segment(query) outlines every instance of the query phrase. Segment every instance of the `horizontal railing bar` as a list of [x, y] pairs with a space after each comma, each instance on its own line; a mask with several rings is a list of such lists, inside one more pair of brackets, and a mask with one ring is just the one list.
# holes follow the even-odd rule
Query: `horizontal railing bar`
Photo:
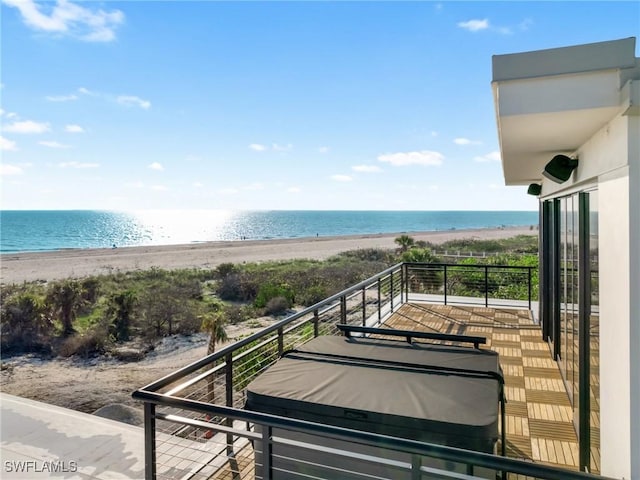
[[390, 329], [358, 326], [344, 325], [338, 324], [337, 328], [345, 333], [348, 338], [351, 332], [359, 333], [378, 334], [383, 335], [403, 337], [407, 338], [409, 343], [411, 338], [415, 338], [439, 340], [451, 341], [463, 343], [473, 343], [475, 348], [479, 348], [479, 344], [486, 344], [486, 337], [449, 334], [435, 333], [405, 330]]
[[212, 369], [206, 371], [197, 376], [190, 379], [165, 392], [168, 395], [173, 395], [195, 384], [204, 379], [217, 373], [225, 368], [226, 362], [218, 365]]
[[210, 404], [198, 401], [163, 395], [152, 391], [138, 390], [132, 395], [136, 399], [149, 403], [183, 409], [208, 414], [224, 416], [228, 418], [300, 432], [341, 438], [367, 445], [375, 445], [386, 449], [431, 457], [443, 460], [466, 464], [551, 480], [615, 480], [611, 478], [582, 472], [571, 471], [556, 467], [547, 466], [496, 455], [395, 437], [283, 417], [273, 415]]
[[363, 286], [367, 285], [393, 272], [402, 268], [402, 263], [394, 265], [372, 277], [346, 289], [326, 299], [288, 317], [268, 327], [226, 347], [217, 352], [211, 354], [157, 380], [142, 388], [143, 390], [150, 391], [156, 391], [197, 370], [232, 352], [257, 340], [283, 327], [307, 314], [339, 299], [355, 290], [361, 290]]
[[219, 432], [232, 434], [236, 436], [254, 440], [259, 440], [263, 437], [259, 434], [246, 430], [240, 430], [222, 425], [183, 417], [173, 414], [156, 413], [156, 418], [167, 421], [214, 431]]
[[275, 443], [318, 452], [327, 453], [331, 455], [340, 456], [379, 464], [409, 470], [411, 469], [411, 464], [407, 462], [379, 457], [361, 453], [349, 451], [312, 443], [289, 439], [285, 437], [277, 437], [273, 436], [271, 440]]
[[447, 269], [452, 268], [464, 268], [484, 270], [486, 268], [490, 270], [495, 269], [509, 269], [532, 270], [539, 268], [536, 266], [530, 266], [525, 265], [521, 266], [511, 265], [498, 265], [480, 264], [472, 265], [474, 264], [465, 265], [446, 263], [437, 263], [409, 262], [405, 262], [405, 266], [406, 265], [413, 268], [418, 267], [446, 267]]

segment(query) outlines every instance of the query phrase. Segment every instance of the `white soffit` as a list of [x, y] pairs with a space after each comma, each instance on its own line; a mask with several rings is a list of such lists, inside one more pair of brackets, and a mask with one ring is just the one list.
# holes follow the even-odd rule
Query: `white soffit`
[[540, 181], [544, 166], [556, 153], [571, 154], [621, 111], [623, 101], [621, 93], [621, 69], [633, 68], [636, 64], [635, 51], [635, 38], [621, 40], [517, 54], [493, 56], [493, 89], [504, 175], [506, 184], [517, 185]]
[[557, 153], [570, 154], [610, 121], [620, 110], [619, 72], [611, 71], [511, 81], [496, 85], [496, 105], [504, 175], [507, 184], [528, 184], [539, 180], [545, 164]]

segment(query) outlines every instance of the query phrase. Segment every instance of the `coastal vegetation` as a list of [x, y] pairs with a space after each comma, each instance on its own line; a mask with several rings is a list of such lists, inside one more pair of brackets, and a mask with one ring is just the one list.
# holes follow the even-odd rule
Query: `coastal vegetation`
[[[304, 260], [238, 264], [224, 263], [213, 269], [164, 270], [157, 268], [125, 273], [119, 272], [79, 279], [6, 285], [0, 292], [1, 351], [3, 356], [27, 352], [48, 356], [88, 356], [108, 353], [129, 341], [136, 341], [150, 350], [159, 339], [169, 335], [203, 332], [211, 335], [210, 350], [226, 338], [224, 326], [267, 316], [276, 317], [285, 315], [293, 309], [312, 305], [401, 261], [435, 263], [514, 265], [537, 266], [537, 237], [522, 236], [501, 240], [457, 240], [436, 246], [423, 242], [416, 242], [409, 236], [403, 235], [397, 238], [398, 250], [366, 249], [348, 251], [324, 261]], [[506, 285], [496, 286], [496, 294], [505, 298], [526, 298], [528, 288], [515, 278]], [[460, 295], [473, 294], [477, 284], [465, 276], [455, 285]], [[443, 252], [455, 252], [455, 256], [441, 256]], [[435, 276], [429, 280], [434, 286], [438, 280]], [[459, 259], [466, 254], [471, 254], [469, 258]]]

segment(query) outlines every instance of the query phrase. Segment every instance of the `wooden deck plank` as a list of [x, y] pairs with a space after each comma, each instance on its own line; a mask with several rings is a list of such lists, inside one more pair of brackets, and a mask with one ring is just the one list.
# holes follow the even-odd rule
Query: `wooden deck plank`
[[[437, 312], [438, 320], [447, 332], [447, 315], [451, 318], [450, 323], [459, 328], [461, 322], [467, 322], [466, 334], [485, 336], [488, 340], [486, 347], [498, 353], [505, 378], [506, 411], [507, 455], [514, 458], [522, 458], [552, 465], [575, 469], [577, 465], [577, 441], [572, 422], [572, 409], [557, 364], [552, 358], [549, 345], [543, 340], [539, 326], [534, 324], [528, 311], [521, 310], [494, 309], [482, 307], [451, 307], [441, 305], [434, 309], [421, 310], [421, 322], [427, 322], [426, 317]], [[393, 316], [386, 324], [393, 327]], [[591, 419], [594, 426], [599, 423], [599, 419]], [[404, 314], [408, 312], [401, 309]]]

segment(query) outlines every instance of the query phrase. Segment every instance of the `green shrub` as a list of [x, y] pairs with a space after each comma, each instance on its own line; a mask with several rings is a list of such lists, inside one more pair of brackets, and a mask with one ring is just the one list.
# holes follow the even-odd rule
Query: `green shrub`
[[294, 292], [291, 286], [285, 283], [278, 284], [266, 283], [260, 286], [258, 293], [254, 302], [254, 305], [258, 308], [264, 308], [270, 300], [279, 297], [284, 298], [287, 303], [287, 308], [294, 304]]
[[251, 278], [251, 276], [245, 273], [231, 273], [222, 279], [218, 284], [216, 291], [217, 295], [223, 300], [245, 302], [249, 302], [254, 300], [258, 289], [255, 280]]
[[33, 293], [24, 291], [4, 298], [0, 311], [1, 350], [3, 354], [19, 353], [29, 351], [48, 353], [51, 349], [51, 344], [54, 327], [48, 312], [48, 308], [42, 297]]
[[265, 314], [270, 315], [280, 315], [286, 313], [290, 306], [288, 300], [282, 296], [278, 296], [273, 298], [269, 299], [265, 307]]
[[308, 288], [296, 296], [299, 304], [307, 307], [315, 304], [329, 297], [329, 295], [326, 287], [321, 285], [315, 285]]
[[219, 278], [223, 279], [232, 274], [238, 273], [239, 271], [238, 267], [234, 264], [229, 262], [227, 263], [223, 263], [217, 266], [215, 272]]

